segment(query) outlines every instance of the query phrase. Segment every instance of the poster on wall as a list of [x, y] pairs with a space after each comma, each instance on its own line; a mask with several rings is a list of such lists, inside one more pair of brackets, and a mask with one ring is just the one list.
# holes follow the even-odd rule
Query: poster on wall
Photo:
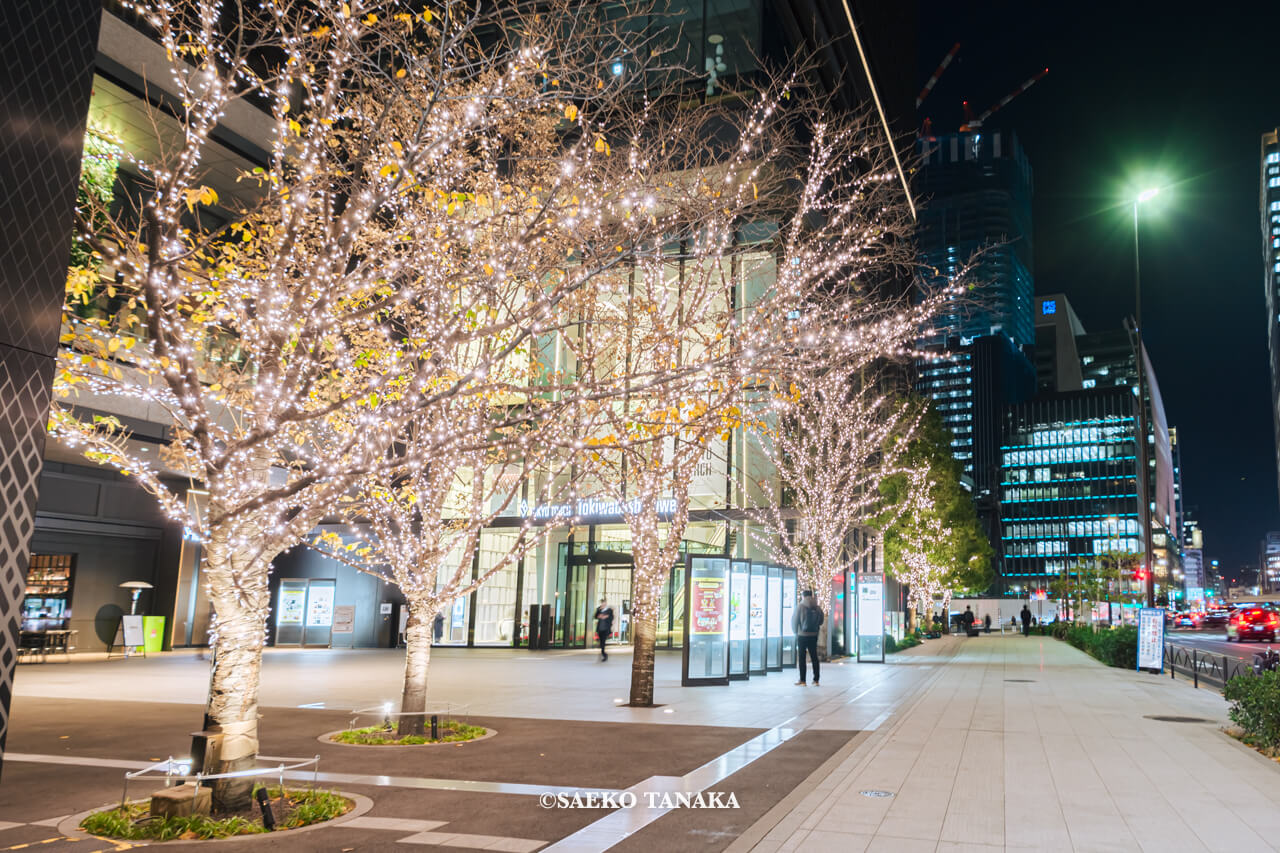
[[332, 625], [335, 587], [331, 584], [318, 584], [314, 583], [309, 586], [307, 618], [306, 625], [310, 627], [326, 627]]
[[1161, 608], [1144, 608], [1139, 610], [1137, 663], [1137, 670], [1163, 671], [1165, 611]]
[[337, 634], [344, 633], [354, 633], [355, 605], [342, 605], [334, 608], [333, 633]]
[[298, 624], [303, 623], [303, 616], [306, 592], [305, 588], [281, 587], [277, 624], [283, 625]]

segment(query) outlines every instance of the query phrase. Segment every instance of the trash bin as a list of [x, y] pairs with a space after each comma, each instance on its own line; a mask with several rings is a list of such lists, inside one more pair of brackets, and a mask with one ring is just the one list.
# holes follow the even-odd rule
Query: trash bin
[[144, 651], [149, 654], [163, 651], [165, 617], [161, 616], [143, 616]]

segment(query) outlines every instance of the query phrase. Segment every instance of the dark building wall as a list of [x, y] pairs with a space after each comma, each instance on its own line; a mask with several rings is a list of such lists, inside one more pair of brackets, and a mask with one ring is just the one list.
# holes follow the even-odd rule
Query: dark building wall
[[[333, 646], [376, 647], [386, 646], [393, 643], [399, 623], [395, 620], [397, 609], [393, 605], [393, 614], [380, 614], [380, 604], [387, 601], [397, 605], [405, 601], [397, 588], [303, 546], [298, 546], [276, 558], [271, 577], [271, 593], [274, 613], [279, 611], [277, 605], [281, 580], [289, 579], [331, 578], [336, 580], [334, 606], [355, 605], [355, 629], [352, 635], [337, 634], [333, 639]], [[275, 642], [275, 622], [269, 626], [270, 641]]]
[[165, 616], [167, 629], [171, 626], [174, 608], [174, 592], [182, 532], [180, 526], [166, 519], [159, 511], [155, 499], [130, 480], [109, 470], [47, 461], [40, 478], [36, 520], [31, 549], [33, 554], [73, 554], [75, 568], [71, 593], [71, 616], [67, 627], [77, 631], [77, 650], [103, 651], [112, 640], [121, 614], [130, 610], [130, 594], [118, 585], [127, 581], [144, 581], [154, 586], [140, 595], [138, 613]]
[[101, 12], [101, 0], [44, 0], [34, 3], [0, 2], [0, 52], [4, 57], [0, 79], [0, 226], [5, 236], [0, 242], [0, 401], [0, 479], [5, 491], [0, 508], [0, 760], [4, 750], [23, 598], [55, 354], [57, 348], [72, 221]]

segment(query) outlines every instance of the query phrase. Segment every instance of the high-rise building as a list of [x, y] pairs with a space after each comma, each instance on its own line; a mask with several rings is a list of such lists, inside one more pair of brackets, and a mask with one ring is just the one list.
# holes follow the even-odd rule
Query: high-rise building
[[1193, 508], [1187, 508], [1182, 514], [1182, 560], [1184, 575], [1185, 602], [1194, 607], [1204, 606], [1207, 591], [1211, 591], [1212, 583], [1203, 555], [1203, 534], [1194, 516], [1195, 512]]
[[1045, 394], [1012, 407], [1008, 413], [1001, 465], [1001, 500], [1004, 591], [1018, 596], [1050, 588], [1054, 577], [1080, 563], [1091, 564], [1108, 554], [1141, 552], [1144, 514], [1136, 485], [1138, 466], [1136, 447], [1137, 405], [1133, 395], [1123, 388], [1110, 388]]
[[962, 345], [959, 339], [951, 339], [945, 355], [931, 361], [922, 361], [918, 367], [917, 391], [931, 398], [945, 425], [952, 434], [952, 454], [963, 466], [965, 478], [970, 482], [979, 519], [995, 552], [994, 566], [999, 571], [1002, 563], [999, 501], [1000, 455], [1006, 409], [1010, 406], [1030, 399], [1035, 391], [1035, 373], [1031, 362], [1006, 333], [981, 336]]
[[1266, 534], [1265, 538], [1261, 541], [1258, 574], [1258, 582], [1260, 587], [1268, 592], [1280, 591], [1280, 532], [1273, 531]]
[[[1098, 394], [1100, 400], [1111, 400], [1116, 391], [1129, 396], [1137, 406], [1138, 389], [1137, 346], [1128, 330], [1094, 333], [1086, 332], [1064, 294], [1036, 296], [1036, 347], [1034, 360], [1040, 397], [1030, 405], [1058, 399], [1076, 399], [1072, 394]], [[1133, 492], [1133, 517], [1138, 524], [1136, 541], [1128, 541], [1125, 524], [1116, 525], [1125, 551], [1146, 554], [1148, 542], [1144, 534], [1149, 526], [1152, 569], [1157, 596], [1171, 602], [1181, 595], [1183, 583], [1175, 580], [1181, 568], [1171, 442], [1158, 382], [1144, 347], [1142, 351], [1146, 380], [1145, 419], [1147, 426], [1144, 453], [1138, 443], [1130, 444], [1132, 454], [1146, 459], [1146, 474], [1130, 484], [1124, 500]], [[1009, 422], [1002, 468], [1010, 468], [1009, 451], [1028, 435], [1064, 429], [1040, 410], [1014, 408], [1014, 419]], [[1057, 535], [1059, 519], [1053, 514], [1065, 507], [1041, 506], [1011, 514], [1008, 507], [1002, 512], [1006, 525], [1013, 516], [1043, 526], [1024, 528], [1034, 535]], [[1108, 402], [1106, 416], [1090, 415], [1090, 428], [1100, 416], [1114, 439], [1114, 426], [1123, 422], [1136, 434], [1139, 420], [1125, 421], [1126, 409]], [[1052, 575], [1060, 560], [1017, 566], [1026, 572], [1039, 568]], [[1118, 497], [1102, 485], [1085, 487], [1085, 495]], [[1078, 450], [1064, 448], [1057, 454], [1061, 462], [1076, 461]], [[1064, 472], [1047, 469], [1034, 471], [1030, 476], [1065, 477]], [[1024, 557], [1061, 556], [1057, 550], [1022, 553]], [[1118, 507], [1107, 506], [1104, 516], [1123, 519]], [[1083, 558], [1094, 552], [1076, 549], [1068, 553], [1074, 558]], [[1109, 460], [1115, 448], [1096, 450]], [[1010, 487], [1009, 477], [1004, 477], [1004, 488]], [[1087, 471], [1080, 476], [1093, 478]], [[1059, 548], [1046, 542], [1044, 547]]]
[[966, 132], [921, 138], [917, 144], [920, 167], [914, 185], [922, 202], [916, 241], [923, 264], [935, 271], [934, 281], [939, 283], [960, 272], [974, 258], [969, 277], [975, 288], [935, 322], [936, 333], [925, 342], [940, 346], [955, 335], [965, 340], [1004, 331], [1019, 348], [1033, 343], [1035, 332], [1032, 315], [1033, 274], [1031, 201], [1033, 188], [1031, 168], [1014, 133], [997, 131], [988, 133]]
[[1273, 417], [1275, 433], [1277, 483], [1280, 488], [1280, 128], [1263, 134], [1261, 141], [1260, 206], [1267, 329], [1270, 363]]

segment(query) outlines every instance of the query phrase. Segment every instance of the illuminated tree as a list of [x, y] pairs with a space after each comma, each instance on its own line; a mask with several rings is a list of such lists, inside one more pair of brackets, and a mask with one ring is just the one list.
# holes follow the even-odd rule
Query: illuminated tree
[[[886, 523], [892, 519], [881, 484], [885, 478], [901, 472], [899, 463], [914, 430], [920, 409], [897, 395], [871, 365], [852, 373], [848, 356], [837, 367], [793, 379], [786, 394], [778, 395], [776, 429], [761, 431], [761, 445], [776, 475], [783, 498], [752, 512], [765, 533], [758, 538], [775, 561], [796, 567], [801, 588], [825, 592], [867, 552], [852, 545], [851, 533]], [[915, 327], [904, 323], [900, 328], [905, 337], [913, 334]], [[878, 348], [860, 354], [863, 358], [879, 356]]]
[[[649, 215], [627, 218], [642, 229], [634, 243], [644, 248], [615, 279], [613, 294], [583, 309], [594, 334], [569, 341], [580, 382], [623, 379], [624, 393], [576, 409], [588, 478], [579, 488], [606, 494], [618, 502], [631, 536], [633, 559], [632, 621], [635, 649], [629, 702], [637, 707], [653, 704], [653, 653], [660, 592], [680, 554], [689, 515], [691, 482], [711, 443], [760, 420], [774, 403], [768, 391], [797, 360], [815, 366], [843, 358], [860, 365], [900, 354], [920, 328], [922, 314], [881, 296], [876, 286], [910, 262], [911, 216], [905, 199], [893, 183], [889, 148], [876, 142], [875, 126], [859, 115], [833, 119], [790, 100], [791, 81], [784, 79], [737, 105], [690, 111], [683, 127], [668, 137], [630, 138], [625, 155], [652, 190], [635, 200]], [[677, 174], [668, 158], [678, 145], [692, 148], [675, 159], [686, 168]]]
[[951, 438], [936, 410], [930, 408], [913, 436], [902, 462], [909, 472], [887, 478], [883, 485], [889, 504], [898, 516], [884, 527], [886, 570], [911, 587], [911, 599], [917, 612], [928, 607], [939, 593], [946, 607], [953, 593], [977, 594], [989, 586], [992, 578], [990, 563], [992, 549], [979, 522], [970, 493], [962, 486], [960, 464], [951, 456]]
[[[202, 539], [216, 650], [205, 723], [224, 735], [222, 770], [250, 766], [257, 751], [257, 703], [271, 560], [304, 538], [358, 483], [401, 483], [387, 468], [403, 468], [399, 441], [418, 428], [413, 451], [419, 461], [476, 439], [452, 404], [476, 411], [529, 401], [562, 378], [539, 368], [542, 348], [568, 311], [591, 301], [598, 275], [632, 256], [620, 214], [631, 201], [628, 164], [615, 157], [601, 128], [626, 127], [635, 95], [612, 69], [647, 54], [625, 16], [609, 22], [604, 10], [553, 3], [526, 14], [449, 2], [428, 9], [397, 2], [234, 3], [155, 0], [134, 7], [170, 57], [168, 86], [184, 105], [175, 117], [156, 115], [156, 159], [128, 158], [146, 191], [115, 216], [90, 193], [77, 225], [121, 310], [103, 319], [68, 318], [50, 430], [91, 459], [124, 472], [156, 496], [164, 511]], [[240, 203], [224, 205], [205, 174], [211, 130], [236, 98], [262, 106], [271, 116], [270, 160], [240, 176], [250, 191]], [[143, 406], [166, 420], [172, 440], [163, 461], [146, 458], [115, 417], [81, 420], [68, 402], [126, 414]], [[244, 805], [250, 786], [239, 779], [214, 788], [219, 809]], [[197, 507], [173, 485], [172, 475], [203, 486], [208, 499]], [[482, 429], [519, 428], [500, 416]]]

